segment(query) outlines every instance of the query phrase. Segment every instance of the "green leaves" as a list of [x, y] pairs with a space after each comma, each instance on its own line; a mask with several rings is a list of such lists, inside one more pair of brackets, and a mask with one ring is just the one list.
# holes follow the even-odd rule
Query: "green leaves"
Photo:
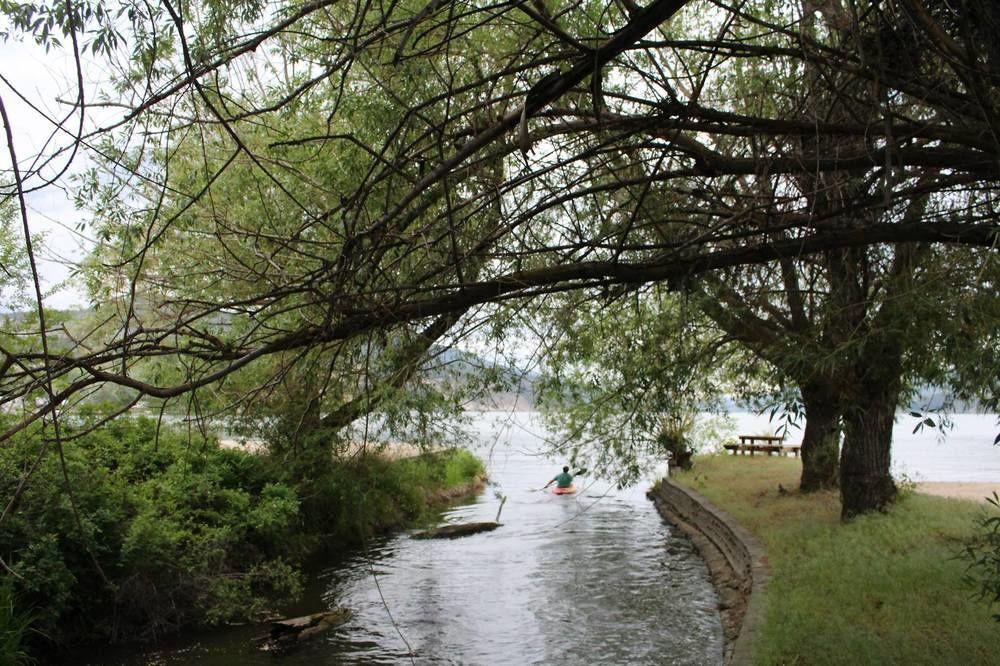
[[909, 416], [919, 419], [912, 432], [914, 434], [920, 431], [925, 427], [935, 428], [937, 425], [934, 419], [928, 416], [926, 417], [920, 412], [911, 411]]
[[17, 599], [10, 581], [5, 579], [0, 584], [0, 662], [13, 666], [26, 666], [34, 663], [22, 646], [34, 618], [30, 610], [20, 606]]
[[[682, 448], [691, 449], [701, 445], [691, 415], [710, 408], [726, 381], [722, 363], [704, 350], [711, 347], [712, 332], [702, 329], [703, 319], [680, 298], [653, 288], [628, 298], [606, 302], [573, 298], [551, 300], [551, 327], [546, 336], [541, 378], [536, 387], [546, 420], [561, 436], [563, 450], [573, 462], [614, 478], [621, 484], [631, 483], [651, 464], [663, 462], [666, 444], [685, 440]], [[669, 443], [663, 436], [665, 424], [674, 430]]]
[[18, 212], [13, 198], [0, 199], [0, 311], [16, 311], [27, 307], [28, 301], [29, 269], [18, 218]]
[[[5, 545], [5, 559], [23, 578], [16, 583], [24, 603], [39, 607], [35, 628], [55, 640], [147, 638], [168, 627], [220, 618], [246, 617], [271, 599], [261, 594], [264, 589], [298, 590], [299, 574], [287, 566], [299, 526], [299, 500], [295, 489], [276, 480], [274, 470], [262, 471], [267, 462], [260, 457], [192, 442], [168, 427], [161, 429], [159, 443], [154, 446], [155, 421], [147, 419], [121, 419], [65, 444], [66, 457], [84, 533], [78, 531], [64, 490], [58, 458], [52, 453], [45, 458], [22, 499], [21, 506], [0, 525], [0, 539]], [[0, 450], [0, 489], [7, 498], [37, 451], [37, 445], [25, 437]], [[114, 584], [112, 590], [102, 584], [92, 570], [91, 555], [97, 559]], [[64, 436], [87, 425], [64, 419]], [[125, 614], [113, 631], [106, 623], [114, 612]]]
[[[0, 10], [20, 33], [31, 35], [36, 42], [47, 50], [63, 46], [62, 38], [68, 38], [72, 31], [81, 34], [88, 32], [93, 35], [88, 47], [93, 54], [109, 57], [123, 40], [113, 14], [102, 1], [75, 0], [71, 2], [59, 1], [49, 4], [20, 3], [9, 0], [0, 0]], [[0, 33], [5, 40], [10, 38], [10, 33]], [[67, 12], [71, 7], [72, 13]]]
[[[962, 555], [968, 564], [966, 579], [967, 583], [978, 588], [978, 596], [995, 606], [1000, 604], [1000, 496], [994, 491], [991, 497], [987, 497], [987, 506], [976, 521], [976, 535], [966, 542]], [[996, 621], [1000, 622], [1000, 612], [993, 615]]]

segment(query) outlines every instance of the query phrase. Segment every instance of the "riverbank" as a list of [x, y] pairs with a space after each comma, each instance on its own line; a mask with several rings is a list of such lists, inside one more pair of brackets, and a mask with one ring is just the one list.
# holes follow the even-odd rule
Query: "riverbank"
[[404, 532], [368, 540], [364, 548], [320, 561], [300, 605], [285, 612], [301, 616], [332, 604], [352, 611], [350, 621], [314, 642], [280, 657], [256, 651], [250, 640], [262, 633], [259, 627], [232, 627], [180, 637], [139, 655], [136, 650], [101, 653], [75, 662], [73, 666], [146, 666], [151, 663], [191, 666], [254, 664], [281, 666], [342, 666], [346, 664], [532, 664], [536, 663], [601, 664], [721, 664], [724, 647], [717, 600], [704, 563], [690, 542], [662, 520], [640, 485], [619, 490], [612, 481], [583, 476], [576, 494], [562, 497], [537, 490], [568, 461], [550, 456], [550, 435], [528, 416], [487, 415], [471, 422], [473, 451], [486, 463], [491, 486], [474, 500], [449, 508], [434, 520], [439, 525], [495, 520], [502, 497], [506, 497], [499, 529], [455, 540], [419, 540]]
[[677, 483], [692, 488], [732, 516], [760, 542], [769, 561], [771, 577], [763, 600], [765, 609], [753, 648], [753, 663], [839, 664], [858, 663], [940, 664], [945, 663], [998, 663], [995, 647], [1000, 637], [1000, 625], [992, 620], [989, 605], [972, 597], [975, 590], [963, 582], [965, 563], [957, 558], [963, 540], [972, 533], [974, 517], [983, 509], [975, 503], [909, 492], [887, 513], [860, 518], [846, 525], [839, 521], [839, 500], [836, 491], [804, 495], [795, 491], [801, 468], [797, 458], [714, 456], [696, 459], [694, 469], [674, 477]]
[[360, 455], [336, 462], [322, 449], [287, 460], [220, 447], [214, 439], [188, 438], [188, 434], [148, 419], [121, 418], [91, 430], [86, 422], [68, 424], [64, 432], [74, 443], [64, 448], [66, 471], [72, 483], [73, 505], [67, 501], [59, 456], [44, 455], [37, 432], [25, 432], [0, 451], [0, 490], [8, 499], [16, 491], [18, 478], [33, 460], [40, 463], [17, 500], [19, 507], [0, 524], [4, 563], [14, 572], [0, 580], [0, 633], [0, 663], [12, 663], [22, 640], [32, 652], [51, 658], [82, 645], [156, 640], [194, 628], [260, 619], [301, 593], [305, 563], [322, 554], [343, 552], [377, 535], [428, 519], [449, 502], [483, 489], [483, 464], [468, 451], [450, 450], [392, 460], [376, 455]]

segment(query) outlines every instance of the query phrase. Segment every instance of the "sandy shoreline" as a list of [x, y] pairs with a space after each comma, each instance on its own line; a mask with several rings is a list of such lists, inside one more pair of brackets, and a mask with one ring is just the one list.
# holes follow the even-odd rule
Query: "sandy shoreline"
[[994, 492], [1000, 493], [1000, 482], [919, 482], [916, 488], [917, 492], [945, 497], [969, 500], [985, 503], [987, 497], [992, 497]]
[[[369, 443], [358, 443], [352, 444], [344, 451], [340, 453], [340, 457], [352, 457], [363, 451], [374, 453], [393, 460], [416, 456], [423, 452], [421, 448], [412, 444], [397, 442], [371, 442]], [[248, 440], [227, 438], [218, 440], [220, 447], [227, 449], [240, 449], [252, 453], [263, 453], [265, 449], [264, 443], [259, 440]]]

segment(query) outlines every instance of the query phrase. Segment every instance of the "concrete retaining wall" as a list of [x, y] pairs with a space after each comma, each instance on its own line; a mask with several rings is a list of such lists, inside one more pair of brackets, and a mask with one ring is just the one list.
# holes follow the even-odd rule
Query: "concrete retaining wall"
[[664, 479], [648, 493], [664, 519], [681, 529], [692, 539], [709, 567], [719, 598], [726, 642], [725, 663], [743, 666], [752, 663], [751, 647], [756, 630], [763, 618], [762, 596], [768, 580], [766, 556], [755, 539], [723, 511], [713, 506], [696, 492]]

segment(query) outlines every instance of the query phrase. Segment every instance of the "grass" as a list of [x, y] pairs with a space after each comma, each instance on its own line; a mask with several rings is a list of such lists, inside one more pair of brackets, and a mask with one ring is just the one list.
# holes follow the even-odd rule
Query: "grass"
[[0, 581], [0, 664], [13, 666], [35, 663], [21, 648], [22, 642], [32, 620], [31, 615], [18, 611], [15, 607], [13, 590], [8, 580]]
[[319, 552], [332, 552], [361, 544], [369, 537], [390, 532], [408, 525], [421, 525], [434, 516], [455, 494], [448, 491], [473, 482], [484, 474], [482, 463], [469, 451], [453, 449], [398, 459], [390, 459], [377, 456], [365, 456], [346, 464], [336, 466], [313, 481], [303, 503], [303, 513], [310, 522], [310, 529], [314, 535], [322, 535], [322, 543], [315, 545]]
[[[692, 471], [677, 476], [678, 483], [692, 488], [729, 513], [758, 538], [768, 557], [772, 578], [765, 597], [765, 620], [754, 647], [754, 662], [762, 664], [1000, 664], [1000, 624], [992, 620], [989, 605], [975, 597], [975, 590], [963, 581], [966, 563], [956, 558], [983, 508], [975, 503], [905, 492], [888, 513], [862, 517], [846, 525], [840, 522], [837, 492], [797, 493], [800, 464], [797, 458], [714, 456], [696, 459]], [[779, 483], [790, 493], [779, 493]]]

